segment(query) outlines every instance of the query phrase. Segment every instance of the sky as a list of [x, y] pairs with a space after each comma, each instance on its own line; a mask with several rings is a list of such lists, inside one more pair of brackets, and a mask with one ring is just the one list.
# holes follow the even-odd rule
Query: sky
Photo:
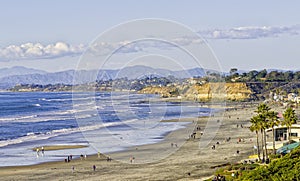
[[[14, 0], [8, 1], [1, 1], [0, 10], [0, 68], [6, 68], [17, 66], [39, 69], [51, 72], [82, 68], [92, 69], [101, 67], [100, 59], [104, 60], [112, 51], [119, 50], [109, 61], [113, 62], [106, 68], [117, 68], [131, 65], [133, 61], [147, 65], [153, 61], [153, 66], [168, 65], [171, 70], [183, 66], [189, 68], [199, 65], [192, 62], [182, 52], [181, 46], [191, 50], [193, 46], [198, 48], [206, 56], [201, 57], [200, 67], [228, 71], [233, 67], [242, 70], [280, 69], [289, 70], [300, 70], [300, 14], [299, 10], [300, 1], [280, 1], [272, 0], [260, 1], [256, 0], [248, 1], [235, 1], [231, 0], [223, 1], [212, 0], [208, 1], [180, 1], [176, 0], [152, 1], [130, 0], [126, 1], [68, 0], [28, 0], [24, 1]], [[151, 26], [147, 21], [141, 24], [131, 24], [131, 27], [122, 28], [124, 23], [151, 18], [173, 22], [175, 29], [162, 29], [163, 25]], [[173, 47], [157, 41], [132, 43], [132, 36], [141, 37], [143, 32], [145, 37], [164, 38], [168, 39], [169, 43], [175, 42], [177, 46]], [[195, 41], [192, 35], [203, 37], [203, 42]], [[92, 49], [98, 52], [92, 56], [88, 55]], [[205, 41], [206, 50], [199, 48], [203, 45]], [[184, 25], [188, 30], [180, 30]], [[105, 34], [112, 39], [104, 38]], [[177, 31], [179, 37], [175, 37]], [[136, 61], [141, 57], [141, 61]]]

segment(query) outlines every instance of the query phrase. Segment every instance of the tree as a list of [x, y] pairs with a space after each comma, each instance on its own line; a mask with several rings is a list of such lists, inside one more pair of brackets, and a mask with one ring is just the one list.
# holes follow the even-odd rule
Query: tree
[[257, 108], [257, 110], [255, 111], [257, 114], [261, 114], [266, 117], [268, 113], [270, 110], [270, 109], [265, 103], [261, 103]]
[[268, 123], [270, 128], [272, 128], [272, 133], [273, 149], [273, 154], [276, 154], [275, 143], [275, 135], [274, 137], [275, 133], [274, 135], [275, 130], [274, 127], [279, 125], [280, 121], [279, 120], [278, 113], [274, 112], [275, 111], [270, 111], [268, 115], [269, 121]]
[[267, 74], [267, 70], [265, 69], [263, 70], [259, 72], [258, 71], [257, 78], [260, 79], [265, 78]]
[[229, 72], [230, 74], [231, 75], [238, 72], [236, 71], [239, 69], [235, 68], [231, 68]]
[[262, 133], [262, 148], [264, 148], [263, 151], [263, 159], [268, 158], [267, 146], [266, 141], [266, 132], [265, 130], [269, 128], [267, 117], [269, 113], [270, 109], [266, 104], [262, 103], [257, 107], [257, 110], [255, 112], [259, 115], [257, 115], [259, 120], [261, 135]]
[[287, 82], [291, 81], [294, 77], [294, 75], [292, 71], [287, 71], [283, 73], [284, 78], [286, 82]]
[[283, 77], [284, 79], [283, 74], [284, 73], [276, 71], [272, 71], [266, 75], [266, 79], [271, 82], [276, 81], [278, 81], [282, 79]]
[[294, 73], [293, 80], [295, 81], [299, 81], [300, 79], [300, 71], [298, 71]]
[[289, 153], [283, 157], [280, 158], [273, 161], [268, 165], [261, 165], [257, 167], [254, 169], [242, 171], [242, 173], [238, 180], [291, 180], [300, 180], [300, 171], [299, 173], [300, 165], [300, 147], [293, 149], [290, 153]]
[[257, 152], [259, 161], [261, 161], [260, 154], [259, 139], [258, 131], [260, 130], [260, 125], [258, 116], [255, 116], [251, 118], [250, 121], [252, 123], [250, 127], [250, 131], [253, 132], [255, 131], [256, 135], [256, 136]]
[[288, 108], [287, 108], [283, 114], [284, 120], [283, 119], [282, 125], [286, 126], [287, 127], [288, 137], [289, 141], [291, 141], [290, 136], [291, 138], [291, 125], [296, 123], [297, 119], [298, 119], [296, 114], [295, 111], [296, 110], [294, 110], [290, 107]]
[[261, 135], [262, 151], [263, 155], [263, 159], [264, 161], [266, 156], [267, 157], [265, 153], [266, 149], [265, 134], [265, 118], [262, 114], [258, 114], [257, 117], [260, 130]]
[[256, 81], [256, 76], [258, 73], [258, 71], [254, 70], [253, 70], [249, 72], [248, 75], [248, 80], [251, 81]]

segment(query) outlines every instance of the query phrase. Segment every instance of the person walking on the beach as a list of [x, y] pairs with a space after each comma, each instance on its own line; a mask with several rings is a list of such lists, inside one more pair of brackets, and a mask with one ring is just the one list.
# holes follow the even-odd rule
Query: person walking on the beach
[[38, 158], [39, 156], [39, 152], [40, 152], [39, 148], [36, 148], [36, 153]]
[[42, 147], [41, 150], [42, 152], [42, 156], [44, 156], [44, 147]]
[[96, 171], [96, 167], [97, 166], [93, 165], [93, 171]]
[[73, 167], [72, 165], [72, 173], [74, 173], [75, 169], [74, 165]]
[[212, 150], [215, 150], [215, 145], [213, 145], [212, 148]]
[[130, 159], [130, 163], [133, 163], [135, 159], [135, 157], [131, 156]]

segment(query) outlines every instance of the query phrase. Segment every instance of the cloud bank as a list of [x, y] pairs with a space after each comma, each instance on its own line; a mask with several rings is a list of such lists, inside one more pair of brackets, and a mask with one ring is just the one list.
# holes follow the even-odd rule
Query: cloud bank
[[217, 29], [201, 31], [198, 31], [199, 34], [205, 38], [210, 39], [255, 39], [271, 37], [278, 37], [284, 35], [299, 35], [300, 33], [300, 25], [295, 25], [291, 26], [280, 26], [276, 27], [268, 26], [251, 26], [239, 27], [227, 29]]
[[131, 53], [147, 51], [147, 49], [152, 48], [154, 48], [162, 50], [167, 50], [178, 47], [183, 46], [187, 46], [191, 44], [203, 43], [203, 41], [198, 37], [181, 37], [170, 40], [170, 42], [164, 41], [164, 39], [148, 38], [138, 40], [134, 42], [126, 41], [116, 42], [112, 43], [102, 42], [96, 42], [89, 47], [88, 52], [97, 55], [119, 54], [126, 53]]
[[3, 61], [13, 60], [32, 59], [48, 59], [61, 57], [66, 56], [72, 56], [80, 54], [84, 51], [85, 47], [85, 46], [81, 44], [79, 45], [71, 45], [67, 43], [63, 42], [57, 42], [53, 44], [44, 45], [40, 43], [27, 43], [19, 45], [10, 45], [1, 49], [0, 50], [0, 60]]
[[[53, 44], [44, 45], [40, 43], [27, 43], [20, 45], [10, 45], [0, 49], [0, 61], [22, 60], [43, 59], [50, 59], [68, 56], [77, 56], [83, 53], [87, 48], [88, 52], [96, 56], [107, 55], [113, 53], [117, 54], [124, 53], [132, 53], [145, 51], [149, 48], [166, 49], [166, 50], [175, 48], [178, 46], [187, 46], [193, 44], [201, 44], [205, 42], [197, 37], [179, 37], [171, 39], [171, 43], [153, 39], [146, 39], [135, 42], [124, 41], [118, 42], [97, 42], [89, 46], [81, 44], [77, 45], [73, 45], [63, 42], [57, 42]], [[300, 35], [300, 25], [294, 25], [292, 26], [252, 26], [238, 27], [227, 29], [217, 29], [198, 31], [197, 33], [205, 39], [254, 39], [258, 39], [272, 37], [279, 37], [285, 35]]]

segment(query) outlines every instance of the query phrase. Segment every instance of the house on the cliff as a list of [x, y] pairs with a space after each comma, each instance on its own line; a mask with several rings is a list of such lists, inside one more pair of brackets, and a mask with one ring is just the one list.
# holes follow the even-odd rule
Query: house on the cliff
[[[272, 97], [274, 101], [279, 102], [284, 100], [284, 96], [276, 93], [273, 93], [273, 97]], [[271, 95], [271, 94], [270, 93], [270, 95]]]
[[296, 101], [297, 94], [293, 93], [289, 93], [287, 96], [287, 100], [289, 101], [296, 102], [295, 99]]
[[299, 104], [300, 102], [300, 96], [298, 96], [295, 98], [295, 102]]

